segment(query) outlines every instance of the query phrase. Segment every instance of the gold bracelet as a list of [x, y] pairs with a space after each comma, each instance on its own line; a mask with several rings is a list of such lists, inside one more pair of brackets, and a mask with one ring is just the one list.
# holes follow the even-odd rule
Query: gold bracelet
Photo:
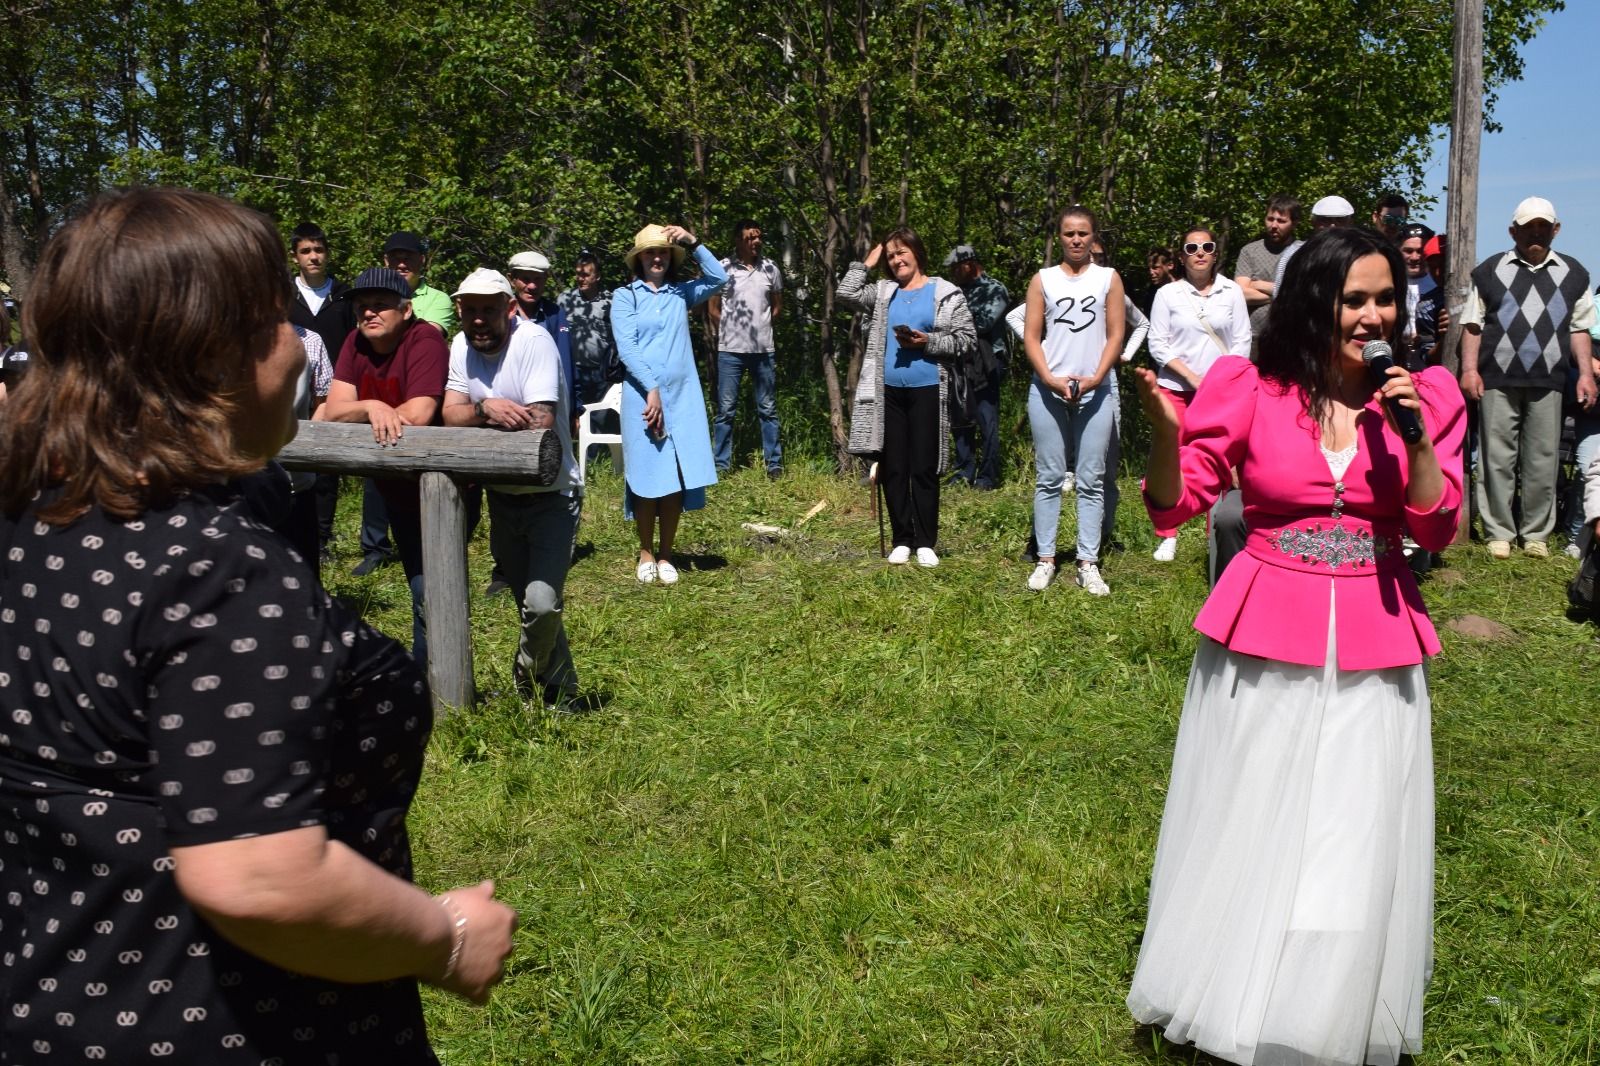
[[442, 979], [447, 981], [455, 974], [465, 943], [465, 932], [468, 922], [467, 917], [449, 895], [438, 896], [438, 902], [446, 910], [451, 922], [452, 934], [452, 944]]

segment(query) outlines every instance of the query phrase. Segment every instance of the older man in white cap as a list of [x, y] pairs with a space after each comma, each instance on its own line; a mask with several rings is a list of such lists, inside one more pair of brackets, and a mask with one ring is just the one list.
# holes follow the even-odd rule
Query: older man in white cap
[[[1468, 398], [1480, 401], [1479, 502], [1489, 554], [1496, 559], [1508, 558], [1518, 537], [1526, 554], [1541, 559], [1549, 556], [1548, 539], [1555, 526], [1558, 453], [1563, 417], [1563, 394], [1569, 361], [1577, 366], [1577, 401], [1586, 411], [1594, 406], [1597, 394], [1588, 329], [1597, 324], [1588, 271], [1571, 256], [1559, 256], [1550, 248], [1561, 226], [1553, 204], [1541, 197], [1529, 197], [1516, 206], [1509, 232], [1516, 247], [1483, 260], [1472, 272], [1472, 289], [1462, 317], [1461, 386]], [[1520, 480], [1520, 520], [1512, 511]]]
[[520, 600], [521, 633], [513, 672], [519, 692], [530, 699], [539, 683], [545, 708], [564, 711], [583, 708], [562, 618], [564, 587], [579, 510], [576, 463], [572, 460], [570, 395], [562, 359], [549, 332], [528, 322], [519, 323], [507, 313], [514, 298], [512, 284], [498, 271], [478, 268], [452, 293], [462, 329], [452, 341], [442, 416], [446, 426], [479, 426], [510, 432], [538, 429], [556, 430], [562, 442], [563, 467], [552, 486], [489, 485], [490, 546], [496, 565]]

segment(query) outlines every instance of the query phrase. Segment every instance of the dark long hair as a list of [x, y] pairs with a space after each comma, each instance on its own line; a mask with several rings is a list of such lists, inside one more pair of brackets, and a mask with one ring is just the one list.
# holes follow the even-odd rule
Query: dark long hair
[[254, 376], [255, 361], [286, 314], [289, 296], [282, 243], [273, 224], [261, 214], [211, 194], [172, 188], [145, 188], [100, 195], [45, 246], [22, 319], [32, 347], [28, 387], [17, 390], [0, 419], [0, 508], [14, 516], [39, 489], [62, 482], [62, 495], [38, 512], [42, 521], [67, 524], [94, 505], [125, 519], [202, 486], [228, 480], [262, 465], [236, 445], [236, 428], [261, 414], [243, 408], [236, 395]]
[[1346, 277], [1355, 262], [1372, 254], [1382, 255], [1388, 263], [1395, 294], [1396, 322], [1386, 340], [1395, 345], [1407, 319], [1407, 277], [1402, 257], [1389, 241], [1371, 230], [1349, 227], [1325, 229], [1312, 236], [1291, 258], [1260, 337], [1258, 365], [1261, 375], [1283, 386], [1299, 388], [1307, 411], [1315, 425], [1321, 426], [1343, 378], [1337, 362], [1339, 309]]

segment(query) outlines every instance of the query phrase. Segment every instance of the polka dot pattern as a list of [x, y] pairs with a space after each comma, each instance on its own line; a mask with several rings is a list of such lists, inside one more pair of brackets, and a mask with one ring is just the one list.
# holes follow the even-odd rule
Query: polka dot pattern
[[419, 778], [431, 717], [425, 681], [403, 649], [330, 600], [288, 545], [249, 519], [238, 499], [219, 488], [124, 523], [94, 510], [68, 527], [0, 519], [0, 1004], [0, 1064], [46, 1061], [262, 1063], [431, 1063], [415, 981], [343, 985], [292, 974], [248, 955], [213, 933], [177, 892], [169, 849], [316, 826], [392, 872], [411, 876], [405, 817]]

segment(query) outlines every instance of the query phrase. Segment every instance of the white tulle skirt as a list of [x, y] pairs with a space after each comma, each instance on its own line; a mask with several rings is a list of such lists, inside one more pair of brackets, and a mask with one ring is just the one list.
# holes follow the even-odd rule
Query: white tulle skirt
[[1189, 677], [1152, 877], [1148, 921], [1127, 1005], [1139, 1022], [1161, 1026], [1167, 1038], [1246, 1066], [1389, 1066], [1420, 1050], [1423, 994], [1432, 969], [1433, 790], [1429, 700], [1423, 666], [1341, 673], [1336, 665], [1331, 649], [1325, 667], [1303, 667], [1239, 655], [1204, 637]]

